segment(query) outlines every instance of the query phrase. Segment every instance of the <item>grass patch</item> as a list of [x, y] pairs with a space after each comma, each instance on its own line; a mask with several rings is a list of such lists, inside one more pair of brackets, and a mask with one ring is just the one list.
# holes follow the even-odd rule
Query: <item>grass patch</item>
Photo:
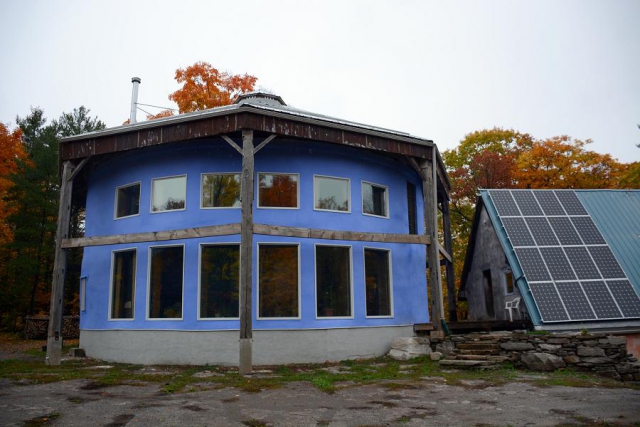
[[33, 418], [24, 422], [23, 427], [36, 427], [45, 426], [51, 423], [57, 419], [62, 415], [58, 413], [52, 413], [47, 415]]

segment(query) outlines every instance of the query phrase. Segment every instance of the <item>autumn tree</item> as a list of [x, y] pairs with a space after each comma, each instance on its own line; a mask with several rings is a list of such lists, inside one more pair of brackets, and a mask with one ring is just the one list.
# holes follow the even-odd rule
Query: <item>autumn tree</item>
[[254, 90], [257, 78], [249, 74], [237, 75], [219, 71], [207, 62], [200, 61], [188, 67], [176, 69], [175, 80], [183, 87], [169, 95], [169, 99], [177, 103], [180, 113], [192, 112], [231, 104], [238, 95]]
[[8, 190], [12, 187], [11, 175], [15, 173], [17, 169], [17, 162], [24, 158], [25, 154], [21, 142], [22, 132], [19, 127], [11, 131], [5, 124], [0, 122], [0, 245], [5, 244], [13, 240], [13, 233], [11, 228], [6, 221], [8, 215], [12, 213], [14, 207], [7, 203]]

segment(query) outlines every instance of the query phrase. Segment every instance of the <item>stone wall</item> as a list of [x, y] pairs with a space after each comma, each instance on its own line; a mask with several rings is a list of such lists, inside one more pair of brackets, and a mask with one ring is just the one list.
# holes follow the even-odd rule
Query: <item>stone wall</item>
[[623, 335], [592, 334], [572, 333], [540, 334], [521, 332], [497, 332], [492, 333], [475, 333], [464, 335], [454, 335], [441, 339], [431, 337], [430, 341], [432, 350], [441, 353], [448, 358], [453, 358], [462, 351], [457, 347], [468, 348], [470, 343], [492, 343], [492, 350], [488, 350], [484, 355], [502, 356], [507, 357], [514, 365], [534, 370], [547, 371], [569, 367], [582, 371], [591, 371], [599, 375], [623, 381], [640, 381], [640, 363], [626, 348], [627, 338]]

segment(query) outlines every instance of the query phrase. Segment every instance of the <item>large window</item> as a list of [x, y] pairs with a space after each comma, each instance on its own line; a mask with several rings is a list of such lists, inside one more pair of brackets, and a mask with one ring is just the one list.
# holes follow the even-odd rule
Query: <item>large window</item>
[[184, 250], [183, 246], [171, 246], [167, 247], [150, 247], [149, 300], [148, 317], [151, 319], [182, 318], [183, 281]]
[[299, 317], [299, 266], [298, 245], [279, 245], [259, 244], [259, 273], [258, 288], [259, 300], [259, 318], [292, 318]]
[[227, 173], [223, 174], [202, 174], [202, 181], [201, 206], [204, 208], [235, 208], [240, 207], [240, 196], [241, 178], [240, 174]]
[[322, 176], [314, 176], [314, 208], [317, 210], [322, 210], [344, 212], [350, 212], [349, 195], [350, 192], [348, 179], [335, 178]]
[[258, 173], [258, 207], [265, 208], [298, 208], [298, 174], [293, 174]]
[[388, 217], [388, 200], [387, 187], [381, 186], [366, 182], [362, 182], [363, 213], [365, 214], [383, 217]]
[[110, 319], [134, 319], [134, 313], [135, 284], [136, 266], [136, 249], [113, 252], [112, 261], [111, 300]]
[[116, 188], [116, 200], [115, 217], [120, 218], [137, 215], [139, 214], [140, 184], [141, 183], [136, 183]]
[[349, 247], [331, 246], [317, 245], [315, 249], [316, 273], [316, 285], [317, 317], [350, 317], [352, 313], [351, 264], [351, 251]]
[[152, 212], [160, 212], [174, 210], [184, 210], [186, 206], [186, 176], [178, 176], [173, 177], [154, 179], [152, 182]]
[[367, 316], [391, 316], [391, 295], [390, 252], [386, 250], [370, 249], [364, 249], [365, 263], [366, 306]]
[[199, 318], [237, 318], [239, 314], [239, 245], [235, 244], [223, 245], [201, 245], [200, 278], [200, 305]]

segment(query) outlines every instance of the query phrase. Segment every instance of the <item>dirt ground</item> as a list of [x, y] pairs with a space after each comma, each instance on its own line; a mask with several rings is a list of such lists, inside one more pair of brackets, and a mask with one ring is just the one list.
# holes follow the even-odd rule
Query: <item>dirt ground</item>
[[[62, 381], [42, 384], [0, 378], [0, 426], [101, 426], [117, 427], [154, 426], [341, 426], [566, 426], [640, 426], [640, 390], [629, 388], [584, 388], [561, 386], [540, 387], [527, 381], [527, 374], [522, 373], [522, 379], [497, 386], [482, 380], [464, 380], [450, 386], [443, 377], [429, 376], [410, 381], [396, 380], [382, 380], [370, 385], [344, 384], [332, 394], [324, 392], [307, 382], [290, 382], [281, 387], [257, 392], [246, 392], [232, 387], [216, 388], [205, 382], [192, 384], [187, 390], [168, 394], [159, 383], [133, 382], [129, 385], [106, 386], [87, 379]], [[0, 360], [15, 357], [34, 358], [24, 353], [24, 348], [5, 344], [0, 345]], [[40, 343], [20, 344], [38, 349]]]

